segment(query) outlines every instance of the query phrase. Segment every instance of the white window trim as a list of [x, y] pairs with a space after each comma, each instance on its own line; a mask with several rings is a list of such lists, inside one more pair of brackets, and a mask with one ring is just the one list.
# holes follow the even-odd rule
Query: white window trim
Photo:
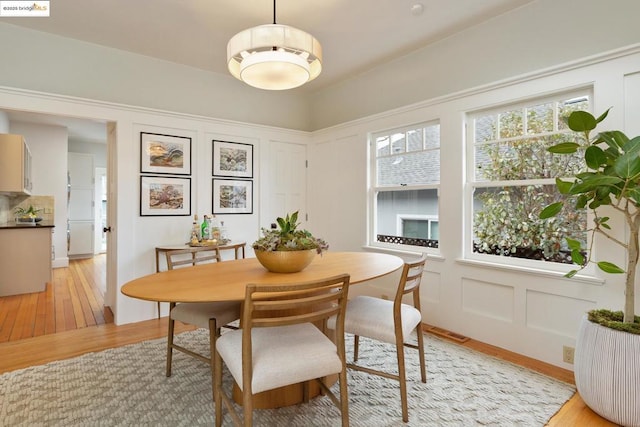
[[[435, 221], [435, 222], [439, 222], [439, 217], [435, 215], [430, 215], [408, 214], [396, 214], [396, 232], [399, 236], [403, 231], [403, 224], [404, 220], [410, 220], [427, 221], [429, 225], [429, 234], [431, 230], [430, 224]], [[429, 235], [429, 239], [432, 237]]]
[[[501, 266], [507, 269], [514, 268], [541, 272], [547, 271], [551, 274], [564, 274], [576, 269], [577, 265], [542, 261], [519, 258], [477, 253], [473, 251], [473, 198], [475, 189], [508, 186], [514, 186], [530, 184], [535, 185], [544, 185], [555, 184], [555, 179], [538, 179], [521, 181], [517, 180], [507, 181], [475, 181], [475, 136], [474, 119], [478, 116], [502, 112], [516, 108], [523, 108], [534, 103], [556, 100], [562, 97], [568, 97], [588, 94], [590, 101], [590, 110], [595, 105], [593, 86], [560, 89], [541, 97], [532, 96], [515, 102], [506, 101], [488, 108], [482, 108], [471, 110], [465, 113], [465, 138], [467, 142], [465, 146], [466, 177], [464, 185], [464, 194], [467, 208], [464, 218], [464, 233], [463, 258], [458, 260], [485, 265]], [[597, 276], [595, 267], [590, 264], [580, 274], [585, 278], [593, 278]], [[557, 127], [557, 116], [554, 111], [554, 128]], [[588, 212], [587, 223], [593, 220], [590, 212]], [[503, 138], [492, 142], [509, 140], [514, 138]], [[484, 145], [484, 141], [476, 145]]]
[[[377, 185], [377, 159], [387, 157], [401, 155], [399, 154], [391, 154], [378, 157], [375, 136], [383, 133], [404, 130], [411, 130], [417, 127], [428, 127], [436, 124], [441, 125], [440, 117], [434, 119], [423, 121], [413, 124], [406, 124], [379, 130], [368, 132], [367, 137], [367, 156], [369, 161], [367, 203], [368, 208], [367, 217], [368, 224], [367, 243], [364, 247], [407, 253], [414, 253], [417, 251], [434, 256], [440, 256], [440, 249], [400, 244], [393, 244], [382, 242], [378, 242], [376, 238], [376, 226], [377, 222], [376, 201], [379, 192], [406, 191], [431, 189], [435, 189], [439, 199], [440, 195], [440, 182], [436, 183], [400, 186], [381, 186]], [[431, 147], [419, 150], [401, 153], [406, 155], [419, 152], [438, 151], [441, 153], [442, 146], [441, 141], [437, 148]]]

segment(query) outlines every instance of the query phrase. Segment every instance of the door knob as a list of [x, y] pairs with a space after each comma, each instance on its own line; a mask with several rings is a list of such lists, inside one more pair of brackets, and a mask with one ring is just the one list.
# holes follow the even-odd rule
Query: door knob
[[111, 228], [110, 226], [108, 227], [103, 227], [103, 232], [111, 232]]

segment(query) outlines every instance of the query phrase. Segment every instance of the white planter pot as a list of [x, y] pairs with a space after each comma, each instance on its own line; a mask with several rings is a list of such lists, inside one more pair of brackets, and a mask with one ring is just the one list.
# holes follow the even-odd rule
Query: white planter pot
[[621, 425], [631, 427], [640, 427], [640, 336], [610, 329], [589, 321], [586, 316], [582, 320], [579, 333], [577, 339], [574, 363], [574, 372], [577, 390], [584, 401], [592, 410], [608, 420]]

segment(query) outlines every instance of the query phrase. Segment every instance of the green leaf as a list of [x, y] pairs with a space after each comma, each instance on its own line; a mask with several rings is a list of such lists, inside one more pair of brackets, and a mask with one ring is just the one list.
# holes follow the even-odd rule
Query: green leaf
[[640, 153], [640, 136], [638, 136], [631, 139], [624, 145], [623, 150], [624, 150], [626, 154], [633, 153], [637, 155]]
[[585, 151], [585, 155], [584, 156], [587, 166], [592, 169], [598, 169], [602, 165], [607, 163], [607, 157], [603, 150], [599, 147], [593, 145], [588, 147]]
[[610, 147], [618, 149], [623, 147], [629, 142], [629, 138], [621, 131], [607, 131], [599, 133], [595, 143], [599, 143], [604, 142]]
[[573, 249], [571, 252], [571, 257], [573, 262], [579, 265], [583, 265], [584, 263], [584, 257], [579, 249]]
[[603, 271], [607, 273], [615, 274], [619, 274], [624, 273], [626, 272], [620, 268], [616, 265], [612, 263], [604, 261], [597, 263], [598, 267]]
[[598, 174], [591, 174], [591, 175], [582, 179], [582, 181], [577, 183], [572, 186], [570, 193], [573, 194], [577, 194], [586, 193], [592, 191], [597, 190], [598, 187], [605, 186], [614, 186], [620, 183], [624, 180], [615, 176], [602, 175]]
[[631, 152], [627, 152], [616, 160], [614, 164], [614, 169], [616, 173], [620, 176], [624, 178], [630, 178], [640, 173], [640, 157], [638, 157], [637, 153]]
[[539, 217], [541, 219], [546, 219], [552, 217], [556, 215], [561, 211], [563, 206], [563, 202], [557, 202], [547, 206], [540, 212]]
[[570, 129], [577, 132], [581, 132], [590, 131], [596, 128], [597, 122], [593, 115], [585, 111], [573, 111], [569, 117], [567, 123]]
[[577, 152], [577, 151], [580, 146], [579, 144], [572, 142], [565, 142], [549, 147], [548, 150], [549, 152], [557, 154], [569, 154]]
[[640, 188], [635, 187], [637, 188], [630, 188], [627, 192], [627, 197], [633, 201], [636, 205], [640, 204]]
[[570, 238], [566, 238], [565, 240], [566, 240], [568, 247], [572, 250], [576, 250], [574, 249], [580, 250], [581, 248], [581, 242], [578, 241]]
[[578, 209], [581, 209], [585, 208], [586, 205], [589, 199], [590, 198], [585, 195], [581, 195], [577, 198], [575, 206], [577, 210]]
[[570, 278], [574, 277], [577, 273], [579, 271], [575, 270], [572, 270], [570, 271], [563, 276], [569, 278]]
[[601, 122], [607, 117], [609, 112], [612, 109], [610, 108], [609, 108], [596, 119], [596, 123], [600, 123]]
[[556, 179], [556, 186], [558, 190], [561, 194], [569, 194], [570, 190], [574, 183], [569, 181], [562, 181], [561, 179], [557, 178]]

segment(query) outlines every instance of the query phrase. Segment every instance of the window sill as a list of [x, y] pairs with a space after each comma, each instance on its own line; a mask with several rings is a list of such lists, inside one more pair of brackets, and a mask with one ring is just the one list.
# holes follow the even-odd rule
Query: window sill
[[438, 254], [431, 254], [426, 252], [395, 249], [375, 246], [363, 246], [362, 248], [364, 251], [373, 252], [385, 253], [402, 257], [406, 257], [408, 258], [413, 257], [420, 256], [424, 253], [428, 260], [439, 261], [445, 261], [444, 257]]
[[501, 270], [522, 273], [538, 277], [546, 277], [556, 279], [562, 279], [575, 282], [580, 282], [585, 284], [601, 286], [605, 283], [604, 279], [598, 277], [587, 275], [577, 275], [572, 278], [568, 278], [564, 277], [564, 272], [545, 270], [522, 266], [513, 266], [485, 261], [465, 259], [460, 258], [456, 259], [456, 263], [494, 270]]

